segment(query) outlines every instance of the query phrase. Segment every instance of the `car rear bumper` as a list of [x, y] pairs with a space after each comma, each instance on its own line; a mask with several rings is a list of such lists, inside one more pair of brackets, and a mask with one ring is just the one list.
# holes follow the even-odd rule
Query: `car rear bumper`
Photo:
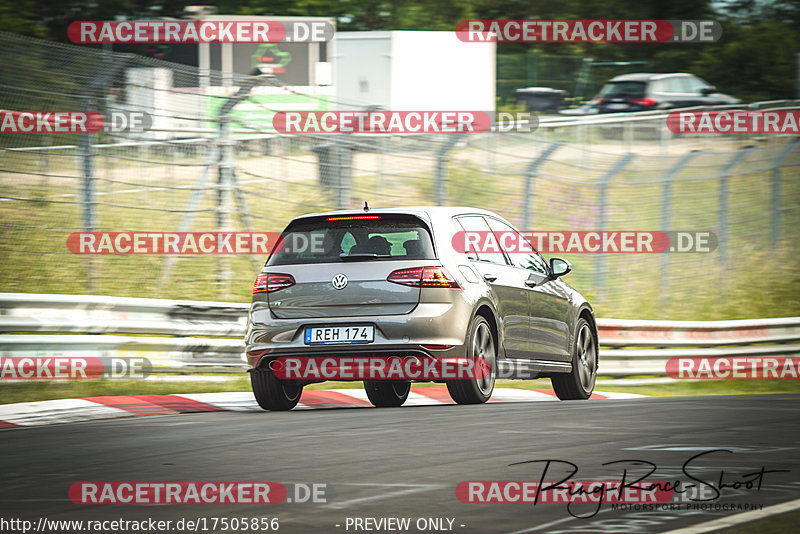
[[[427, 355], [458, 358], [466, 356], [466, 339], [473, 310], [463, 301], [456, 299], [448, 303], [420, 303], [409, 314], [373, 316], [277, 319], [262, 302], [254, 302], [251, 308], [245, 340], [248, 361], [253, 368], [264, 360], [282, 356], [387, 356]], [[306, 327], [335, 326], [341, 325], [371, 325], [375, 327], [373, 342], [365, 344], [339, 345], [307, 345], [304, 341], [304, 332]], [[446, 350], [431, 350], [423, 345], [444, 345], [453, 347]]]

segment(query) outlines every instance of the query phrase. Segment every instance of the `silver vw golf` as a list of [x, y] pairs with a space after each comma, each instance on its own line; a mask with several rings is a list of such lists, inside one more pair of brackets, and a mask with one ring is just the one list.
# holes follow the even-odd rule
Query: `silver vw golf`
[[[511, 233], [525, 239], [509, 222], [489, 211], [471, 208], [417, 207], [371, 210], [341, 211], [301, 216], [290, 222], [255, 282], [246, 335], [246, 347], [254, 396], [265, 410], [289, 410], [297, 405], [304, 385], [323, 381], [334, 375], [308, 373], [287, 375], [286, 361], [314, 363], [319, 358], [341, 363], [345, 358], [435, 360], [481, 359], [483, 371], [468, 376], [424, 375], [426, 381], [444, 382], [453, 400], [461, 404], [484, 403], [491, 397], [496, 378], [549, 378], [559, 399], [587, 399], [593, 391], [598, 362], [598, 344], [594, 313], [588, 301], [561, 279], [572, 268], [567, 261], [554, 257], [548, 262], [537, 252], [522, 253], [505, 248], [506, 239], [497, 239], [497, 250], [455, 247], [456, 237], [471, 232], [496, 236]], [[400, 375], [363, 378], [368, 399], [376, 406], [401, 406], [408, 397], [412, 378]]]

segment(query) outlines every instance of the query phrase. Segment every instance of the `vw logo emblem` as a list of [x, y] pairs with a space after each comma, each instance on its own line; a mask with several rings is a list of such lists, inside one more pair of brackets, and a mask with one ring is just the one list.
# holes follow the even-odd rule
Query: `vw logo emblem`
[[348, 280], [345, 275], [340, 273], [334, 276], [331, 283], [334, 288], [338, 290], [344, 289], [348, 285]]

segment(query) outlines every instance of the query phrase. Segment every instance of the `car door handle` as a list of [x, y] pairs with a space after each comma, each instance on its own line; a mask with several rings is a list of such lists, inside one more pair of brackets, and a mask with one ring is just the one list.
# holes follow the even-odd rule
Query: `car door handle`
[[497, 276], [487, 273], [488, 274], [484, 274], [483, 277], [486, 281], [490, 282], [494, 282], [497, 278]]
[[538, 284], [537, 283], [535, 280], [528, 279], [524, 281], [524, 282], [527, 287], [534, 287]]

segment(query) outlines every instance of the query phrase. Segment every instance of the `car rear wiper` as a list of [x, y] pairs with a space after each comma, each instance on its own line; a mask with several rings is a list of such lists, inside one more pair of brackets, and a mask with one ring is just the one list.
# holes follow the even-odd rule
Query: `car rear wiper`
[[338, 256], [344, 261], [353, 261], [366, 260], [378, 258], [392, 258], [391, 254], [362, 253], [347, 254], [343, 253]]

